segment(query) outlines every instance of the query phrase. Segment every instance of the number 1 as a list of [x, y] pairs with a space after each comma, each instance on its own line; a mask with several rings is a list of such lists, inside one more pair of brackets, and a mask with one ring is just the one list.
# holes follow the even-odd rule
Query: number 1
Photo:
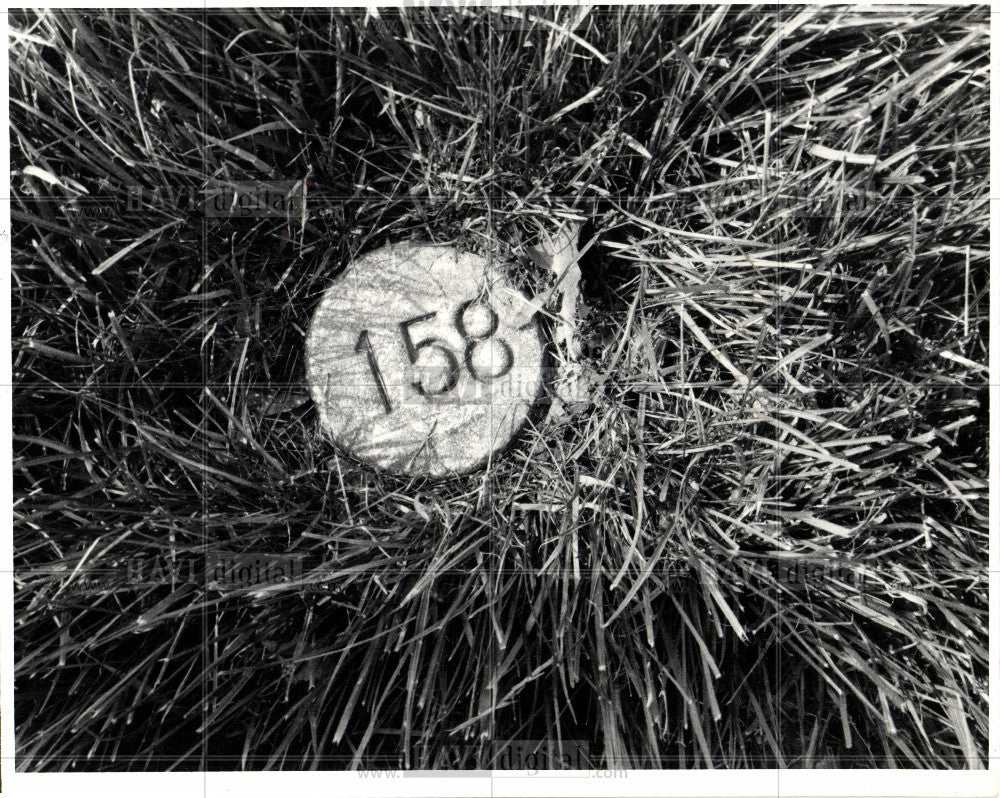
[[365, 353], [384, 409], [387, 415], [392, 412], [392, 406], [387, 393], [382, 375], [377, 363], [374, 351], [367, 330], [362, 330], [360, 334], [354, 349], [356, 353]]

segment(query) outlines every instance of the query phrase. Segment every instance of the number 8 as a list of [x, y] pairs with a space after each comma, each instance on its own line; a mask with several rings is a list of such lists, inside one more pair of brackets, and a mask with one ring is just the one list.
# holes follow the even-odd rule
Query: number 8
[[[473, 378], [481, 382], [487, 382], [507, 374], [513, 366], [513, 352], [506, 341], [498, 338], [490, 341], [499, 326], [498, 316], [490, 305], [477, 299], [472, 299], [460, 306], [455, 317], [454, 326], [466, 342], [464, 357], [465, 364]], [[493, 345], [501, 347], [502, 355], [501, 359], [502, 367], [495, 373], [482, 375], [475, 365], [476, 350], [489, 341]], [[494, 358], [490, 356], [489, 363], [493, 366]]]

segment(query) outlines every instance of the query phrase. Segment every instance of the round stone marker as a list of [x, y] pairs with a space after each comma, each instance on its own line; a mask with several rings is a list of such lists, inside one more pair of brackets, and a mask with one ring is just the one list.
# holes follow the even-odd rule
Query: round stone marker
[[543, 344], [535, 321], [521, 327], [532, 312], [524, 296], [514, 287], [504, 273], [479, 256], [445, 246], [398, 244], [372, 251], [354, 260], [326, 291], [314, 315], [307, 343], [307, 374], [322, 430], [345, 452], [364, 462], [396, 473], [444, 476], [480, 467], [518, 432], [541, 389]]

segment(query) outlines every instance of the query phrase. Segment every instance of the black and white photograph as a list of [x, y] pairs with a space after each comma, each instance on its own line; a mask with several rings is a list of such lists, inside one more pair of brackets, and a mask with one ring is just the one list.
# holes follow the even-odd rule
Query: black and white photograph
[[[668, 795], [704, 770], [731, 772], [722, 796], [810, 771], [815, 794], [864, 794], [869, 771], [903, 772], [888, 795], [914, 795], [948, 770], [953, 795], [995, 795], [1000, 786], [990, 724], [990, 404], [998, 385], [990, 377], [990, 5], [535, 5], [454, 3], [356, 7], [49, 8], [8, 10], [9, 217], [13, 538], [4, 570], [13, 628], [4, 630], [2, 790], [28, 796], [44, 774], [101, 774], [102, 796], [122, 773], [314, 772], [344, 795], [412, 794], [465, 777], [472, 794]], [[229, 794], [206, 776], [200, 795]]]

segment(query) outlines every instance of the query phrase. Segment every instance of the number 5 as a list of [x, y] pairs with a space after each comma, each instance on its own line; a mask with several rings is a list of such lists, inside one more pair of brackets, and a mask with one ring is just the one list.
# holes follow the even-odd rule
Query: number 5
[[435, 338], [424, 339], [415, 344], [411, 336], [410, 327], [435, 316], [436, 312], [431, 312], [400, 323], [400, 329], [408, 359], [412, 365], [416, 366], [422, 350], [426, 348], [438, 350], [447, 360], [447, 375], [441, 386], [431, 390], [426, 389], [419, 374], [410, 382], [422, 395], [430, 397], [438, 396], [451, 390], [457, 384], [459, 377], [459, 363], [457, 358], [446, 342]]

